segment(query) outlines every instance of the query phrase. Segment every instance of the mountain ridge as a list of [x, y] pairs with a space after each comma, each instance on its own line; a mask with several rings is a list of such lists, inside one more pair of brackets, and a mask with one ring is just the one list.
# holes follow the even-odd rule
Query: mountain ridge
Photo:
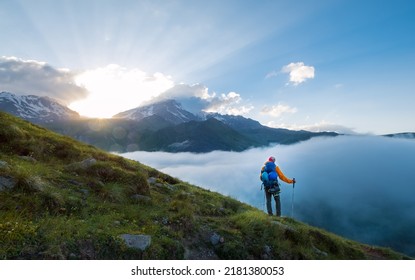
[[395, 133], [383, 135], [383, 136], [388, 137], [394, 138], [407, 139], [411, 139], [411, 140], [415, 139], [415, 132], [402, 132], [400, 133]]
[[[172, 99], [166, 99], [156, 102], [147, 104], [115, 115], [110, 119], [101, 119], [81, 118], [71, 110], [55, 102], [44, 102], [44, 98], [32, 96], [28, 99], [35, 99], [37, 104], [41, 104], [44, 108], [38, 106], [38, 110], [32, 110], [30, 104], [18, 101], [28, 96], [18, 97], [9, 93], [9, 99], [0, 100], [0, 109], [36, 123], [55, 131], [75, 138], [108, 151], [121, 152], [128, 152], [136, 150], [153, 151], [157, 150], [172, 152], [192, 152], [201, 153], [215, 150], [240, 151], [254, 147], [267, 146], [273, 144], [290, 144], [320, 136], [335, 136], [339, 134], [332, 132], [322, 132], [318, 133], [305, 131], [295, 131], [284, 129], [272, 128], [261, 125], [258, 121], [240, 116], [226, 115], [202, 112], [195, 114], [188, 111], [177, 101]], [[209, 136], [200, 128], [205, 126], [212, 132]], [[25, 111], [34, 113], [28, 116]], [[218, 122], [213, 122], [209, 120], [214, 118]], [[49, 114], [40, 112], [54, 112]], [[200, 122], [199, 126], [194, 122]], [[16, 106], [20, 110], [15, 110]]]
[[161, 150], [169, 152], [180, 152], [185, 151], [202, 152], [209, 152], [213, 150], [225, 150], [242, 151], [253, 146], [252, 141], [227, 125], [213, 118], [210, 118], [204, 121], [192, 121], [180, 124], [173, 127], [167, 127], [154, 132], [141, 140], [141, 144], [147, 150], [154, 151]]

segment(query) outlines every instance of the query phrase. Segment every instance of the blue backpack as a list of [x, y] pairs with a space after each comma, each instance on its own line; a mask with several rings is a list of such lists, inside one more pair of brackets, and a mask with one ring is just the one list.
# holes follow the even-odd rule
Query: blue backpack
[[278, 175], [276, 171], [276, 166], [274, 162], [269, 161], [267, 162], [266, 163], [264, 169], [261, 175], [261, 180], [266, 188], [268, 188], [278, 185]]

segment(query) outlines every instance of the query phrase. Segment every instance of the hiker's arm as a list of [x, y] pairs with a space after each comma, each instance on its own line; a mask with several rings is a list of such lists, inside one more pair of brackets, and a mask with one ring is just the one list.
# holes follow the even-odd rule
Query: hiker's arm
[[276, 172], [278, 173], [278, 177], [283, 181], [289, 184], [292, 184], [293, 182], [294, 181], [290, 179], [285, 176], [279, 167], [278, 165], [276, 168]]

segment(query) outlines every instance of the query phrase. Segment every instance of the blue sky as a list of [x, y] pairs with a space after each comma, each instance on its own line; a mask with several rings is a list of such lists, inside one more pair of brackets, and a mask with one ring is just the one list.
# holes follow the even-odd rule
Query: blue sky
[[167, 90], [177, 93], [177, 89], [187, 85], [188, 93], [213, 102], [210, 110], [224, 113], [241, 114], [271, 126], [300, 129], [383, 134], [415, 130], [415, 91], [415, 35], [415, 3], [411, 1], [341, 1], [167, 1], [60, 0], [18, 1], [0, 1], [0, 91], [9, 91], [19, 94], [31, 94], [48, 95], [57, 98], [82, 114], [104, 117], [135, 107]]

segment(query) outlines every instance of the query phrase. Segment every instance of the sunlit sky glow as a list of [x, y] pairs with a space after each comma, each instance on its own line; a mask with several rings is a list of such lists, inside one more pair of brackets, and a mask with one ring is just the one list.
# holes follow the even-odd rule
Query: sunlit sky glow
[[18, 94], [34, 94], [54, 97], [85, 116], [110, 117], [119, 112], [134, 108], [172, 88], [174, 93], [182, 85], [187, 85], [191, 95], [202, 89], [221, 102], [212, 104], [209, 110], [242, 115], [255, 119], [266, 125], [296, 129], [322, 130], [334, 129], [340, 132], [374, 133], [378, 134], [408, 131], [415, 131], [415, 92], [415, 69], [412, 64], [415, 59], [415, 36], [411, 36], [415, 27], [415, 2], [408, 0], [364, 1], [350, 0], [288, 1], [266, 0], [227, 1], [107, 0], [38, 0], [0, 1], [0, 91], [8, 91]]
[[138, 69], [129, 69], [123, 68], [117, 65], [112, 64], [105, 67], [86, 71], [80, 74], [75, 77], [75, 83], [87, 89], [89, 93], [88, 97], [72, 103], [69, 107], [74, 110], [83, 113], [88, 116], [108, 118], [127, 109], [131, 109], [132, 104], [138, 104], [147, 101], [174, 86], [174, 83], [171, 78], [160, 73], [150, 75]]

